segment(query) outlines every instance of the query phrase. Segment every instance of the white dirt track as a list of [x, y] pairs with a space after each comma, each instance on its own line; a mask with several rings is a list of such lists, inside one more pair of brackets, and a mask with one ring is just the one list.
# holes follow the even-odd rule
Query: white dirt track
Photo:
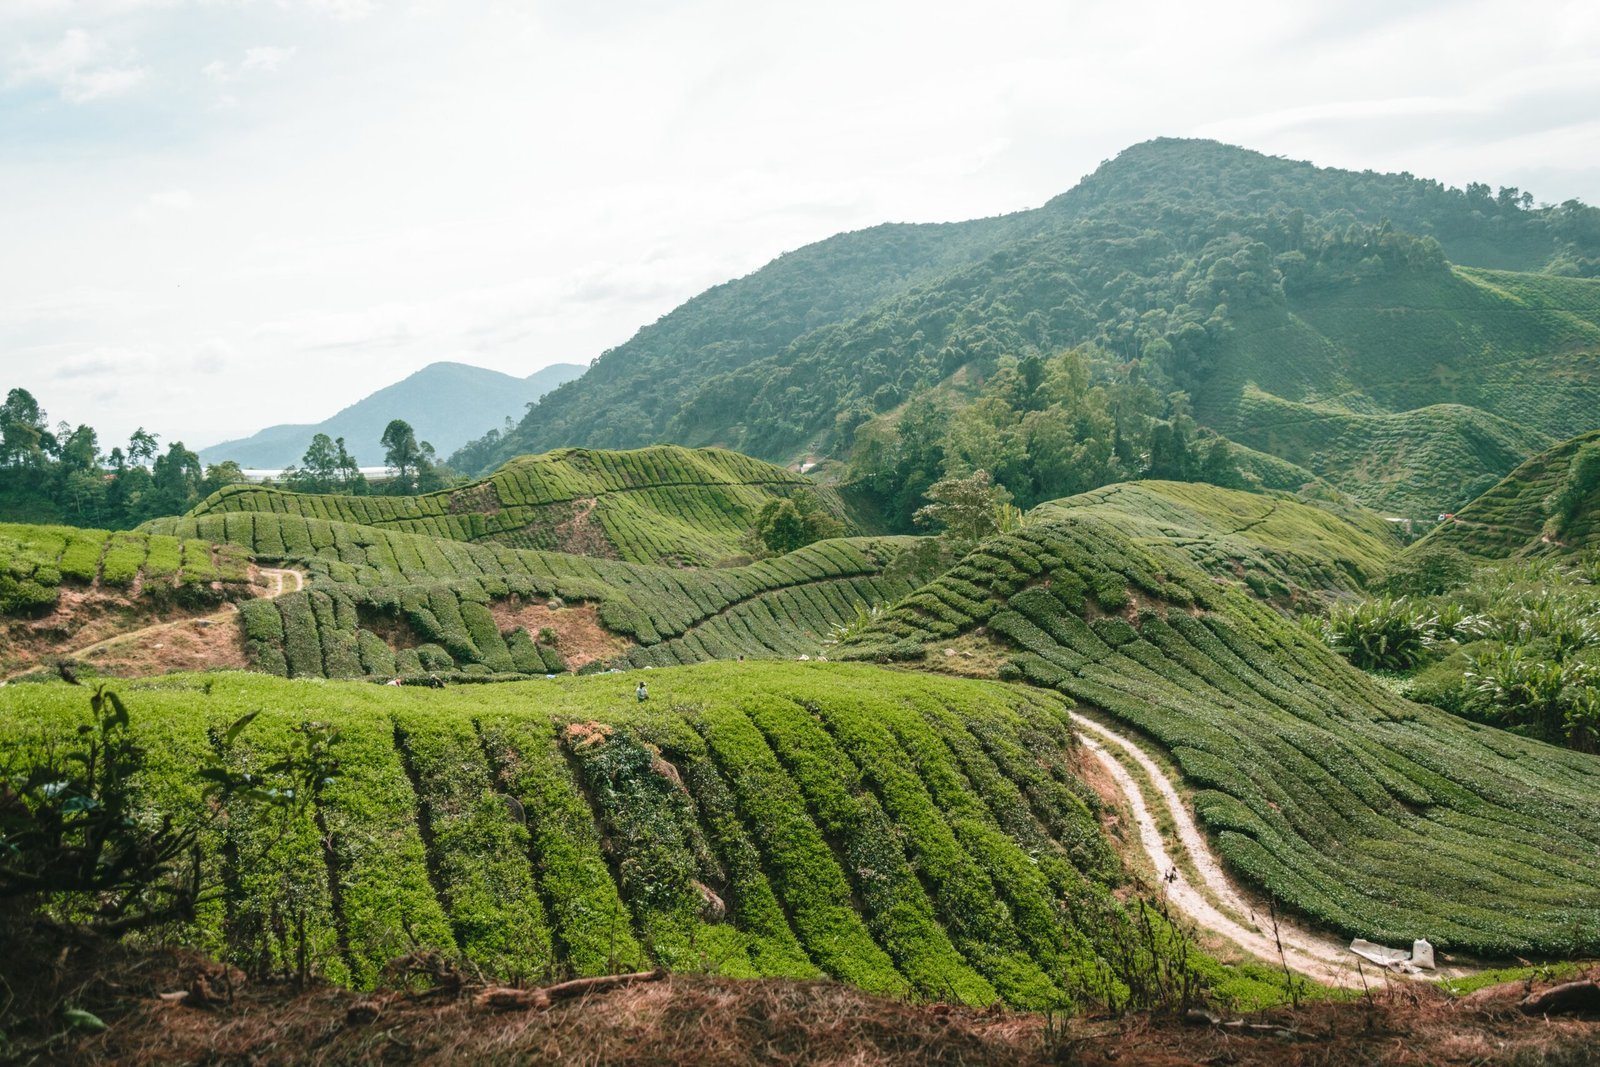
[[[1073, 712], [1072, 718], [1086, 748], [1103, 764], [1128, 803], [1138, 827], [1140, 842], [1173, 909], [1208, 933], [1234, 943], [1248, 953], [1276, 967], [1285, 960], [1290, 968], [1319, 982], [1346, 988], [1361, 988], [1363, 977], [1345, 940], [1310, 931], [1278, 915], [1275, 934], [1271, 917], [1249, 902], [1228, 877], [1178, 793], [1159, 765], [1133, 741], [1092, 719]], [[1177, 845], [1205, 886], [1196, 886], [1174, 856], [1137, 778], [1111, 753], [1114, 748], [1128, 755], [1142, 770], [1176, 829]], [[1374, 986], [1400, 974], [1363, 962], [1366, 983]], [[1442, 968], [1419, 978], [1458, 977], [1471, 972], [1461, 968]], [[1173, 881], [1166, 881], [1169, 872], [1177, 872]]]

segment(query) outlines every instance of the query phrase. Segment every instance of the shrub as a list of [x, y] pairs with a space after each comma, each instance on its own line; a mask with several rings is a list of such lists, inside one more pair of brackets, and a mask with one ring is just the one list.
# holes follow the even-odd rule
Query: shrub
[[1395, 596], [1427, 596], [1439, 594], [1466, 584], [1473, 576], [1473, 562], [1463, 553], [1455, 548], [1424, 545], [1411, 552], [1404, 553], [1391, 564], [1377, 584], [1381, 590]]
[[1325, 630], [1330, 646], [1359, 668], [1395, 671], [1407, 670], [1422, 662], [1428, 651], [1430, 636], [1438, 622], [1433, 616], [1421, 613], [1411, 598], [1386, 596], [1349, 605], [1336, 605], [1329, 613]]
[[1547, 660], [1519, 645], [1498, 645], [1469, 656], [1464, 676], [1470, 693], [1465, 710], [1470, 715], [1498, 725], [1522, 729], [1549, 740], [1577, 741], [1579, 746], [1592, 743], [1591, 718], [1596, 708], [1594, 683], [1600, 682], [1600, 671], [1581, 662]]

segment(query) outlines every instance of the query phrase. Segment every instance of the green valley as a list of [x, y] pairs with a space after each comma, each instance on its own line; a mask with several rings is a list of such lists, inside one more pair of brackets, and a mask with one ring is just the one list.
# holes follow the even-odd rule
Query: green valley
[[[1203, 140], [1136, 144], [1039, 208], [964, 223], [873, 226], [802, 247], [685, 302], [560, 385], [440, 363], [404, 391], [416, 403], [436, 380], [478, 384], [440, 398], [454, 424], [516, 381], [544, 397], [442, 462], [380, 395], [357, 406], [367, 436], [381, 423], [387, 467], [362, 473], [343, 438], [314, 437], [301, 468], [268, 479], [143, 430], [103, 456], [93, 427], [51, 423], [28, 389], [11, 389], [1, 413], [0, 627], [0, 936], [28, 947], [0, 967], [7, 989], [28, 965], [47, 977], [0, 1011], [0, 1060], [15, 1029], [35, 1062], [137, 1034], [152, 1055], [200, 1032], [217, 1061], [220, 1027], [322, 1025], [325, 1061], [412, 1056], [413, 1015], [503, 1046], [427, 1045], [417, 1062], [561, 1058], [574, 1012], [673, 1030], [674, 1056], [704, 1016], [739, 1014], [739, 1047], [803, 1063], [812, 1046], [776, 1037], [790, 1008], [844, 995], [958, 1028], [1011, 1027], [1051, 1062], [1097, 1062], [1085, 1025], [1183, 1034], [1196, 1062], [1233, 1062], [1238, 1049], [1339, 1058], [1412, 1032], [1400, 1017], [1437, 997], [1460, 1049], [1554, 1016], [1538, 997], [1600, 955], [1600, 210], [1402, 175], [1327, 169]], [[837, 1009], [855, 1063], [901, 1032]], [[307, 1041], [255, 1037], [238, 1057], [303, 1059]], [[1581, 1046], [1590, 1023], [1557, 1020], [1555, 1049]], [[925, 1062], [973, 1062], [953, 1039]], [[1460, 1012], [1458, 993], [1505, 978]], [[556, 1045], [516, 1044], [548, 1024]]]

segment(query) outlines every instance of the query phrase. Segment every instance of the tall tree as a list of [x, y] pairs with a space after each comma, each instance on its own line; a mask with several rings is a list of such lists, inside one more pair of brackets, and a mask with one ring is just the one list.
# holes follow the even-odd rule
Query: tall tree
[[395, 493], [408, 493], [414, 490], [420, 464], [424, 458], [412, 427], [401, 418], [389, 421], [379, 441], [385, 448], [385, 465], [396, 474], [393, 481]]
[[45, 453], [51, 446], [47, 417], [35, 398], [26, 389], [12, 388], [0, 410], [0, 465], [37, 467], [42, 465]]

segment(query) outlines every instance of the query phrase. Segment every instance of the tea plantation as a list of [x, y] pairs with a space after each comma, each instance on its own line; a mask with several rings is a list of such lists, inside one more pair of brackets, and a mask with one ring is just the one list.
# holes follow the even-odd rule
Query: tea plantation
[[127, 594], [136, 589], [148, 598], [192, 596], [208, 600], [227, 587], [242, 592], [248, 579], [249, 560], [246, 550], [238, 546], [218, 546], [198, 538], [136, 532], [112, 532], [72, 527], [0, 524], [0, 615], [30, 615], [49, 610], [58, 602], [63, 587], [96, 588]]
[[1600, 280], [1459, 267], [1441, 271], [1408, 272], [1292, 293], [1284, 307], [1259, 307], [1242, 313], [1195, 397], [1197, 418], [1230, 438], [1305, 466], [1374, 508], [1419, 518], [1457, 509], [1534, 453], [1561, 439], [1593, 429], [1600, 399], [1594, 369], [1600, 356]]
[[1294, 403], [1247, 386], [1239, 403], [1241, 426], [1235, 433], [1239, 440], [1308, 467], [1371, 508], [1405, 517], [1431, 520], [1437, 513], [1456, 509], [1493, 484], [1530, 455], [1548, 446], [1552, 438], [1534, 429], [1464, 405], [1434, 405], [1394, 414], [1355, 412], [1335, 403]]
[[[1077, 778], [1079, 752], [1067, 723], [1068, 702], [1047, 691], [996, 683], [952, 681], [858, 665], [725, 663], [651, 672], [651, 701], [634, 701], [635, 674], [432, 691], [227, 675], [128, 682], [121, 690], [147, 757], [138, 788], [153, 809], [196, 812], [205, 804], [195, 769], [219, 759], [272, 785], [271, 763], [309, 720], [330, 725], [337, 765], [304, 810], [252, 814], [248, 806], [207, 824], [203, 864], [221, 891], [180, 936], [258, 974], [292, 972], [303, 963], [335, 980], [371, 987], [386, 962], [414, 950], [457, 952], [497, 976], [538, 979], [658, 966], [735, 976], [830, 976], [878, 993], [1043, 1008], [1125, 995], [1114, 961], [1164, 949], [1165, 933], [1143, 942], [1131, 911], [1110, 892], [1123, 876], [1096, 819], [1097, 797]], [[71, 734], [87, 713], [84, 691], [53, 683], [0, 689], [0, 737], [13, 752]], [[251, 711], [260, 715], [237, 739], [226, 728]]]
[[[241, 609], [248, 649], [257, 665], [274, 674], [335, 677], [388, 676], [454, 670], [483, 675], [546, 673], [566, 666], [516, 633], [501, 633], [486, 605], [505, 600], [596, 603], [601, 625], [639, 646], [625, 653], [620, 666], [666, 666], [720, 658], [820, 653], [825, 636], [869, 604], [889, 602], [911, 590], [906, 579], [885, 574], [885, 568], [914, 539], [901, 537], [832, 539], [742, 567], [693, 569], [649, 566], [575, 555], [460, 542], [375, 527], [261, 512], [225, 512], [149, 523], [153, 531], [237, 544], [257, 558], [303, 566], [312, 578], [308, 591], [245, 604]], [[378, 633], [396, 634], [402, 638], [386, 642]]]
[[274, 514], [351, 523], [468, 542], [492, 542], [516, 548], [565, 551], [638, 563], [710, 565], [741, 553], [741, 540], [766, 502], [779, 497], [813, 493], [823, 509], [842, 522], [847, 516], [838, 494], [786, 469], [725, 450], [663, 446], [620, 452], [570, 448], [511, 460], [491, 476], [456, 489], [409, 497], [314, 495], [247, 485], [228, 486], [194, 508], [191, 517], [236, 513]]
[[1581, 450], [1600, 448], [1600, 430], [1564, 442], [1528, 460], [1491, 489], [1454, 514], [1408, 551], [1412, 556], [1440, 549], [1455, 549], [1477, 557], [1497, 559], [1513, 556], [1600, 547], [1600, 483], [1573, 499], [1569, 514], [1555, 514], [1559, 498]]
[[1289, 603], [1313, 594], [1355, 593], [1383, 572], [1400, 546], [1388, 523], [1371, 511], [1336, 499], [1320, 499], [1311, 504], [1286, 493], [1250, 493], [1199, 483], [1145, 481], [1117, 484], [1038, 506], [1032, 517], [1045, 521], [1065, 515], [1100, 518], [1142, 546], [1199, 566], [1215, 578], [1238, 583], [1260, 598]]
[[1011, 654], [1000, 675], [1055, 689], [1165, 747], [1195, 793], [1194, 808], [1234, 871], [1299, 912], [1344, 934], [1400, 944], [1424, 936], [1441, 947], [1490, 954], [1575, 954], [1600, 952], [1600, 766], [1593, 758], [1501, 732], [1396, 697], [1280, 616], [1169, 554], [1142, 548], [1109, 523], [1070, 512], [985, 542], [947, 573], [908, 597], [838, 652], [852, 658], [943, 664], [939, 649], [982, 628]]

